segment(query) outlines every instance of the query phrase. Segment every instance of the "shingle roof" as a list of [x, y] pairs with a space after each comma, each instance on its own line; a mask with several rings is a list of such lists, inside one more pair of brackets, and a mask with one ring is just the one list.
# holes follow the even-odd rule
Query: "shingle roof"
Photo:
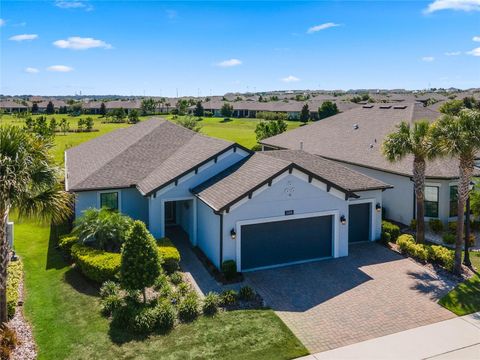
[[67, 191], [81, 191], [97, 189], [119, 188], [135, 186], [144, 194], [148, 194], [165, 185], [187, 172], [218, 154], [234, 146], [231, 142], [204, 136], [162, 119], [152, 119], [127, 128], [118, 130], [84, 143], [66, 151]]
[[[350, 110], [319, 121], [311, 125], [301, 127], [261, 141], [265, 145], [283, 149], [299, 149], [302, 142], [304, 151], [330, 159], [400, 174], [410, 176], [412, 175], [412, 158], [408, 157], [396, 163], [390, 163], [383, 156], [381, 150], [381, 144], [386, 135], [396, 130], [396, 125], [403, 121], [413, 122], [421, 119], [425, 119], [432, 122], [442, 114], [418, 104], [396, 103], [398, 104], [382, 104], [368, 105]], [[458, 178], [458, 160], [449, 158], [443, 158], [427, 162], [426, 176], [432, 178]]]
[[247, 196], [251, 192], [267, 183], [275, 177], [291, 168], [295, 168], [332, 186], [346, 193], [350, 196], [355, 196], [354, 191], [390, 188], [390, 186], [382, 182], [349, 169], [339, 164], [305, 152], [300, 150], [281, 150], [279, 151], [257, 152], [250, 157], [232, 166], [216, 176], [194, 188], [192, 192], [216, 211], [221, 211]]

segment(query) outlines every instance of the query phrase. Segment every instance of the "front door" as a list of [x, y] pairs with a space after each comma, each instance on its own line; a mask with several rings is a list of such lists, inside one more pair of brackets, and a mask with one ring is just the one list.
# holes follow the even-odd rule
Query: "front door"
[[172, 201], [168, 202], [165, 202], [165, 223], [167, 226], [172, 225], [176, 225], [176, 202]]
[[371, 214], [371, 203], [362, 203], [358, 204], [353, 204], [349, 206], [349, 243], [368, 241], [370, 240]]

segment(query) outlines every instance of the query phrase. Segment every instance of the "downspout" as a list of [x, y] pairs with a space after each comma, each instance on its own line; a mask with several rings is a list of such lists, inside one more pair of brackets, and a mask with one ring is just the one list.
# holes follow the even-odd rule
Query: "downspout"
[[223, 261], [223, 213], [221, 213], [219, 214], [220, 220], [220, 245], [219, 264], [219, 268], [221, 268]]

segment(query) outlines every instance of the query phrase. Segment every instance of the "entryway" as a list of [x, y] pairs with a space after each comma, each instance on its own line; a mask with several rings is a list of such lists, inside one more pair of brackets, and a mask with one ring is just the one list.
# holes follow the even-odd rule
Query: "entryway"
[[164, 215], [165, 233], [167, 234], [170, 228], [175, 227], [179, 227], [187, 234], [190, 241], [195, 245], [196, 237], [196, 220], [195, 222], [196, 213], [194, 199], [183, 199], [167, 201], [164, 202]]

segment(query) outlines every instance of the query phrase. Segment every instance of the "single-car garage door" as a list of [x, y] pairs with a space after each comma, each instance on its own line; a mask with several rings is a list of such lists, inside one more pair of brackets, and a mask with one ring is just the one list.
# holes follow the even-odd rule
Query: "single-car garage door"
[[314, 217], [270, 222], [255, 224], [241, 226], [241, 266], [242, 270], [246, 270], [269, 266], [277, 265], [320, 258], [331, 257], [333, 248], [333, 216], [324, 216], [320, 217]]
[[351, 243], [370, 240], [371, 208], [371, 203], [362, 203], [358, 204], [353, 204], [349, 206], [349, 243]]

